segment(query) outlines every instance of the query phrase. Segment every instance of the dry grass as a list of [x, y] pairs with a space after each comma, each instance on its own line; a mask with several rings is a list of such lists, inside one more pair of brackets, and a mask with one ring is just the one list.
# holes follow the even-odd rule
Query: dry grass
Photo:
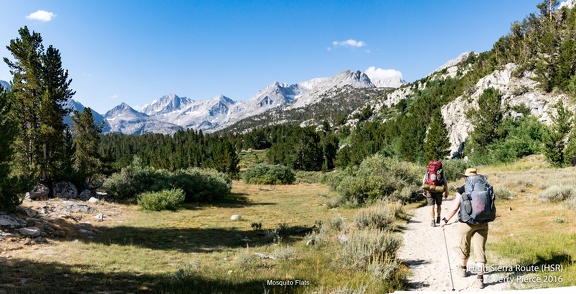
[[[0, 254], [3, 264], [0, 274], [0, 288], [6, 288], [8, 293], [37, 293], [39, 288], [61, 293], [117, 293], [134, 292], [167, 293], [257, 293], [267, 291], [271, 293], [331, 293], [340, 289], [370, 287], [368, 293], [392, 291], [389, 281], [374, 281], [371, 273], [350, 271], [334, 266], [333, 259], [343, 246], [337, 241], [338, 228], [329, 224], [335, 219], [342, 220], [344, 228], [352, 223], [356, 209], [329, 209], [324, 203], [334, 195], [326, 186], [317, 184], [280, 186], [247, 185], [240, 182], [233, 182], [233, 196], [215, 205], [193, 205], [177, 211], [148, 212], [139, 210], [136, 206], [117, 206], [121, 214], [93, 224], [100, 232], [91, 240], [84, 236], [65, 240], [52, 240], [47, 244], [21, 247]], [[324, 242], [315, 246], [305, 246], [310, 237], [303, 233], [294, 233], [301, 228], [307, 228], [324, 223], [322, 231]], [[268, 280], [294, 282], [300, 280], [308, 286], [268, 286]], [[262, 236], [262, 232], [279, 233], [279, 238], [273, 239]], [[243, 216], [240, 221], [232, 221], [229, 217], [235, 214]], [[262, 231], [254, 230], [252, 223], [262, 223]], [[276, 257], [272, 259], [259, 258], [256, 253]], [[108, 209], [107, 204], [99, 207], [99, 211]], [[269, 243], [272, 239], [280, 242]]]

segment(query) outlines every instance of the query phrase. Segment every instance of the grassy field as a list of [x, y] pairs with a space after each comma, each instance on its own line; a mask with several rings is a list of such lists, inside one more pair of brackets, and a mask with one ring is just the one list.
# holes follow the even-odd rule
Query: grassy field
[[[142, 212], [135, 206], [122, 206], [122, 214], [107, 221], [93, 224], [100, 232], [92, 239], [52, 241], [47, 244], [26, 247], [14, 252], [12, 258], [4, 259], [0, 277], [0, 288], [5, 287], [5, 293], [37, 293], [40, 288], [55, 293], [124, 293], [135, 292], [168, 293], [346, 293], [350, 290], [370, 288], [367, 293], [378, 293], [390, 291], [392, 286], [401, 282], [375, 282], [370, 273], [344, 269], [336, 260], [343, 248], [336, 238], [340, 229], [353, 221], [357, 209], [330, 209], [323, 203], [333, 195], [326, 186], [315, 184], [280, 186], [257, 186], [234, 182], [232, 196], [217, 205], [193, 205], [175, 212]], [[299, 233], [302, 228], [309, 228], [315, 225], [319, 229], [314, 233]], [[231, 215], [242, 215], [242, 220], [232, 221]], [[317, 245], [309, 246], [305, 245], [313, 237]], [[275, 259], [261, 258], [257, 255], [270, 256]], [[256, 223], [261, 226], [261, 230], [255, 230]], [[269, 285], [270, 281], [278, 285]]]

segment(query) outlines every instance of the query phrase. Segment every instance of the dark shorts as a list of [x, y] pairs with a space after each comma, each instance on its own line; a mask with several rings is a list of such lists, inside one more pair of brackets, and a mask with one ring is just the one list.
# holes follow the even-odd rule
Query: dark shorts
[[441, 205], [442, 203], [442, 201], [443, 193], [429, 193], [430, 197], [427, 197], [428, 205]]

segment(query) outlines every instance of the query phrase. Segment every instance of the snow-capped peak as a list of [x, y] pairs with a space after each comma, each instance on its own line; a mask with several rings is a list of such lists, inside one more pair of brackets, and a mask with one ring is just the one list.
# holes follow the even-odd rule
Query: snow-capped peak
[[185, 108], [194, 101], [185, 97], [180, 97], [175, 94], [170, 94], [164, 96], [150, 104], [143, 107], [142, 112], [148, 115], [157, 115], [161, 114], [168, 113]]

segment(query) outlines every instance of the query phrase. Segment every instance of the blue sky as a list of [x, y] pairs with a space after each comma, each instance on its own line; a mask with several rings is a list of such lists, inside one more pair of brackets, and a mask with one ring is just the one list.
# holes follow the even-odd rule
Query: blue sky
[[[274, 81], [292, 84], [319, 77], [333, 76], [346, 69], [366, 71], [370, 67], [401, 75], [408, 83], [422, 78], [449, 60], [466, 51], [489, 51], [496, 40], [507, 33], [513, 21], [520, 21], [530, 13], [536, 13], [539, 0], [437, 0], [325, 1], [321, 0], [263, 1], [216, 1], [173, 0], [163, 1], [135, 0], [104, 0], [64, 1], [30, 0], [24, 1], [0, 0], [0, 56], [14, 60], [6, 48], [10, 41], [18, 37], [18, 28], [25, 26], [42, 35], [44, 46], [52, 45], [60, 51], [64, 67], [73, 81], [70, 87], [77, 92], [73, 99], [103, 114], [123, 101], [136, 108], [171, 93], [197, 100], [205, 100], [221, 94], [236, 100], [246, 100]], [[5, 63], [0, 63], [0, 80], [10, 81], [12, 77]]]

